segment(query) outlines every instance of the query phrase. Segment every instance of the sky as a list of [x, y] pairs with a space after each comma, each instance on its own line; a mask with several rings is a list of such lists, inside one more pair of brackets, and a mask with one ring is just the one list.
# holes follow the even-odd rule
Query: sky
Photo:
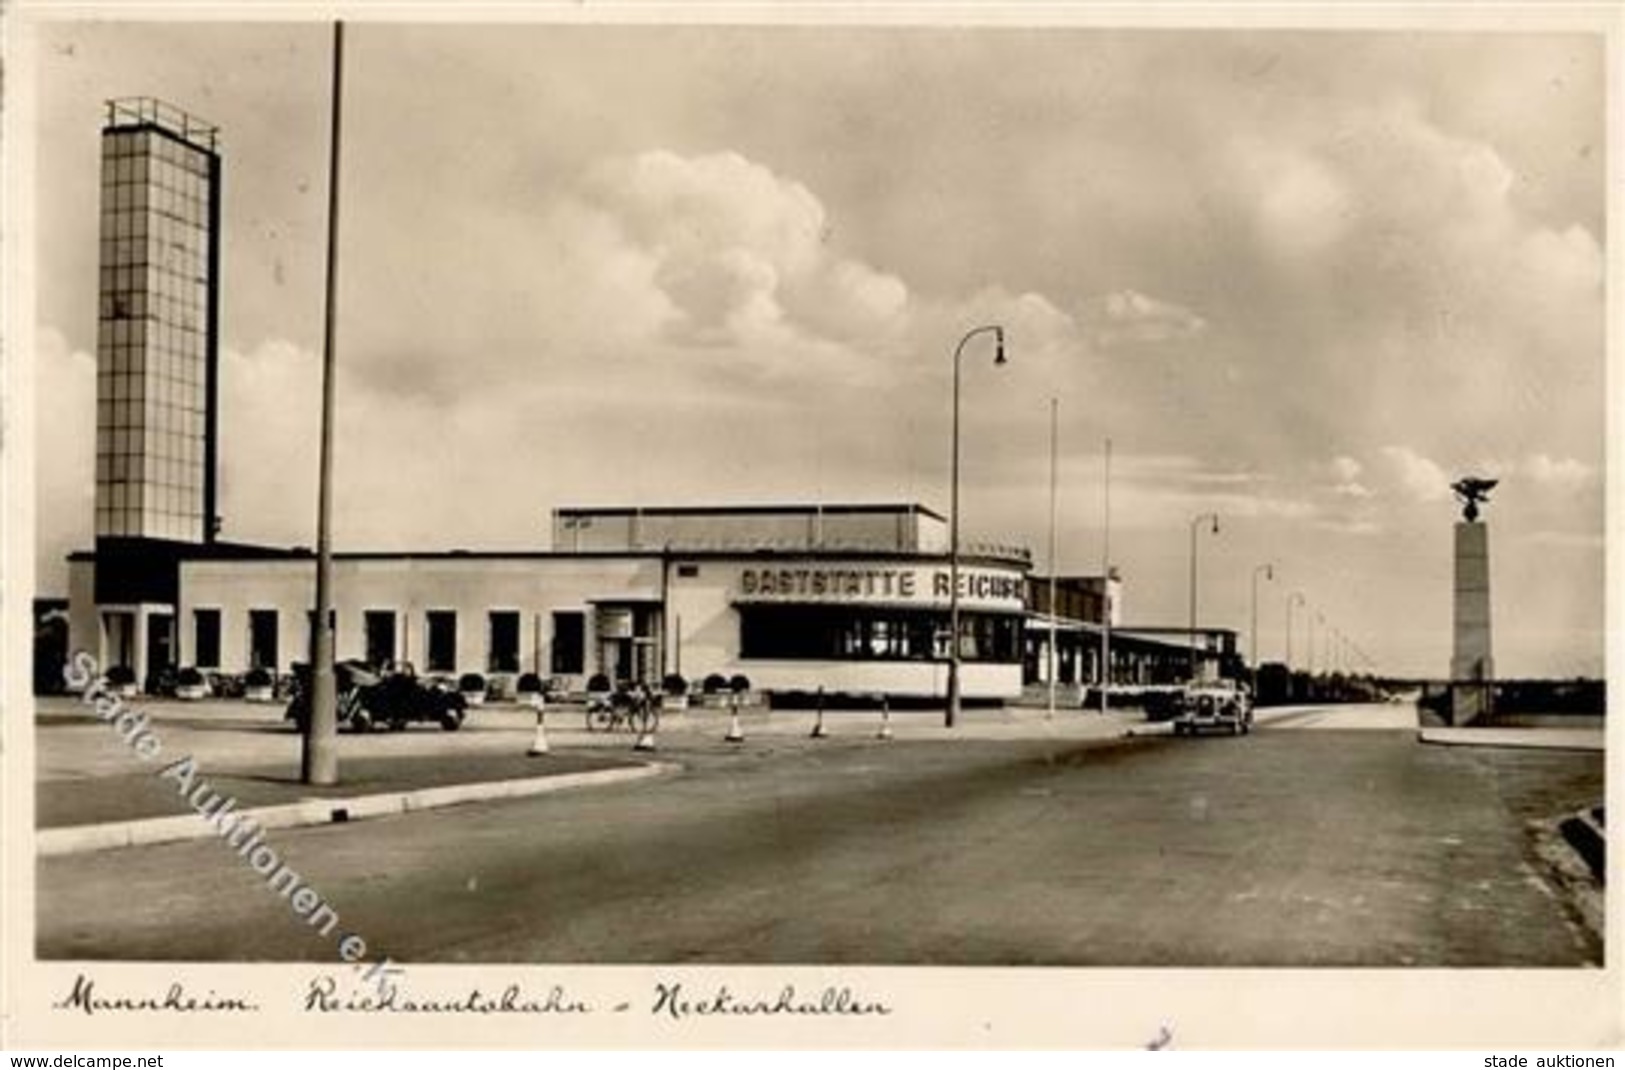
[[[1259, 653], [1280, 659], [1290, 611], [1300, 665], [1313, 618], [1320, 665], [1335, 634], [1386, 673], [1444, 675], [1451, 651], [1453, 480], [1469, 473], [1501, 479], [1484, 514], [1490, 525], [1496, 666], [1502, 677], [1598, 674], [1603, 670], [1605, 95], [1603, 38], [1582, 33], [895, 26], [347, 24], [340, 216], [335, 544], [341, 549], [547, 548], [552, 508], [589, 505], [914, 501], [947, 511], [953, 353], [972, 327], [1002, 324], [1010, 363], [995, 367], [986, 334], [963, 350], [961, 517], [966, 539], [1030, 545], [1040, 571], [1049, 568], [1050, 400], [1058, 404], [1058, 570], [1098, 575], [1105, 551], [1106, 443], [1110, 439], [1110, 548], [1132, 624], [1184, 625], [1194, 517], [1216, 512], [1221, 530], [1197, 535], [1201, 620], [1250, 636], [1256, 604]], [[229, 540], [314, 544], [331, 30], [316, 23], [51, 22], [35, 23], [39, 593], [65, 592], [64, 553], [92, 544], [97, 162], [105, 99], [155, 95], [219, 125], [225, 171], [221, 509]]]

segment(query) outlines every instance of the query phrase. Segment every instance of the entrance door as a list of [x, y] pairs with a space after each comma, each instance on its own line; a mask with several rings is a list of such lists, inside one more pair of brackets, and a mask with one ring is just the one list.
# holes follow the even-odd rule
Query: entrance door
[[103, 671], [118, 668], [135, 669], [135, 615], [129, 612], [111, 611], [103, 613], [103, 626], [105, 638], [104, 660], [105, 664]]
[[174, 629], [174, 615], [169, 613], [153, 613], [147, 617], [147, 635], [146, 666], [149, 677], [156, 677], [169, 672], [175, 668], [174, 657], [175, 644]]

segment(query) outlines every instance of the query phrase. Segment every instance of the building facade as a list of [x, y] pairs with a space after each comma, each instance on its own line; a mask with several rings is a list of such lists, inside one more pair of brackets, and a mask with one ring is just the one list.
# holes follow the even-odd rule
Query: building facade
[[123, 665], [174, 661], [174, 565], [189, 549], [209, 543], [214, 537], [218, 350], [221, 164], [214, 126], [150, 97], [109, 101], [101, 143], [95, 500], [96, 554], [104, 566], [93, 575], [93, 593], [114, 660]]

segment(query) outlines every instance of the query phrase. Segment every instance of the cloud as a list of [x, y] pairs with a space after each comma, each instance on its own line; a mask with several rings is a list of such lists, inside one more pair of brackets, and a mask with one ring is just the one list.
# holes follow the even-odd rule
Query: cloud
[[1527, 457], [1518, 468], [1519, 472], [1539, 485], [1565, 492], [1573, 492], [1592, 483], [1597, 477], [1597, 470], [1573, 458], [1554, 459], [1542, 453]]
[[835, 251], [829, 243], [830, 224], [825, 206], [808, 188], [734, 152], [688, 156], [657, 150], [599, 161], [590, 168], [575, 192], [584, 205], [603, 214], [654, 269], [650, 279], [677, 313], [668, 333], [673, 341], [724, 344], [780, 339], [800, 332], [814, 338], [850, 340], [885, 330], [907, 312], [908, 288], [894, 276]]
[[96, 364], [93, 354], [71, 347], [61, 331], [46, 327], [36, 331], [34, 372], [35, 476], [35, 525], [37, 581], [41, 595], [66, 592], [66, 553], [90, 547], [94, 524]]
[[1417, 502], [1429, 502], [1441, 500], [1449, 494], [1450, 479], [1438, 464], [1407, 447], [1391, 445], [1381, 448], [1381, 454], [1388, 463], [1390, 474], [1402, 491]]
[[1204, 332], [1208, 326], [1203, 317], [1183, 306], [1151, 297], [1131, 288], [1105, 294], [1084, 303], [1084, 319], [1096, 346], [1107, 349], [1134, 344], [1150, 344], [1194, 337]]

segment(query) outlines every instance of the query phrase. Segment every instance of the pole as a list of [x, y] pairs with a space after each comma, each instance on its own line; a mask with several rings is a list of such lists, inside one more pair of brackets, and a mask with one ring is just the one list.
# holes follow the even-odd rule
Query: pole
[[1109, 708], [1110, 664], [1110, 636], [1112, 617], [1111, 568], [1110, 564], [1111, 474], [1112, 440], [1108, 437], [1105, 441], [1104, 460], [1105, 464], [1102, 557], [1102, 614], [1101, 647], [1099, 676], [1101, 713], [1106, 714]]
[[962, 337], [955, 349], [953, 366], [951, 479], [950, 498], [950, 624], [948, 678], [946, 684], [945, 727], [955, 727], [961, 707], [959, 577], [960, 537], [960, 512], [959, 507], [961, 358], [966, 344], [972, 337], [985, 332], [993, 332], [996, 340], [995, 364], [1005, 363], [1002, 325], [985, 325], [971, 330]]
[[338, 782], [337, 724], [332, 599], [331, 513], [335, 392], [335, 334], [338, 258], [340, 155], [342, 109], [343, 21], [334, 23], [324, 330], [320, 448], [315, 621], [313, 627], [310, 710], [302, 750], [302, 783], [330, 785]]
[[950, 602], [949, 663], [946, 693], [945, 727], [955, 727], [961, 702], [959, 672], [960, 668], [959, 619], [959, 477], [960, 455], [960, 356], [966, 339], [962, 338], [955, 352], [953, 375], [951, 487], [950, 494]]
[[1189, 655], [1188, 678], [1194, 681], [1198, 675], [1197, 628], [1197, 585], [1198, 579], [1197, 556], [1197, 537], [1198, 529], [1203, 521], [1211, 518], [1214, 533], [1218, 532], [1218, 516], [1212, 513], [1204, 513], [1193, 518], [1190, 527], [1189, 578]]
[[1267, 579], [1273, 580], [1273, 563], [1267, 563], [1254, 568], [1252, 579], [1251, 620], [1251, 632], [1249, 652], [1252, 665], [1252, 683], [1255, 696], [1257, 692], [1257, 677], [1260, 659], [1258, 653], [1258, 579], [1260, 572], [1264, 573]]
[[1051, 397], [1050, 402], [1050, 470], [1049, 555], [1048, 607], [1049, 617], [1048, 661], [1048, 697], [1047, 716], [1052, 719], [1056, 710], [1057, 626], [1056, 590], [1057, 586], [1057, 479], [1058, 457], [1058, 398]]

